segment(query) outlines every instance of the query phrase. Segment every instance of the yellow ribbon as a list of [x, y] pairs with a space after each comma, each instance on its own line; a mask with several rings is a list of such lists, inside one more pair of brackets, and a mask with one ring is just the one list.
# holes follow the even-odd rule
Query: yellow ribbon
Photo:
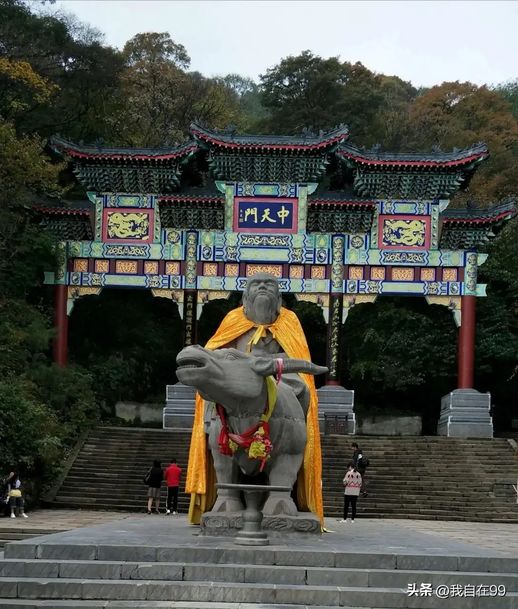
[[254, 334], [248, 344], [248, 351], [250, 352], [253, 346], [257, 344], [261, 338], [265, 338], [270, 327], [270, 325], [258, 325]]
[[275, 380], [272, 376], [268, 376], [265, 380], [266, 380], [267, 390], [267, 399], [268, 407], [266, 411], [261, 417], [261, 421], [268, 422], [271, 417], [275, 405], [277, 400], [277, 384]]

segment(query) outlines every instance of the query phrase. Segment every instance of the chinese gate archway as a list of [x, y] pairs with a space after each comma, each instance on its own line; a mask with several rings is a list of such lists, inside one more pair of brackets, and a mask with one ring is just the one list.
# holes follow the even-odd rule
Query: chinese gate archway
[[[47, 273], [47, 282], [55, 285], [57, 332], [54, 353], [56, 363], [67, 365], [67, 317], [75, 300], [86, 294], [99, 293], [105, 286], [150, 289], [155, 296], [173, 298], [183, 311], [185, 345], [195, 342], [196, 325], [203, 303], [243, 289], [248, 277], [264, 271], [279, 277], [281, 289], [322, 307], [328, 327], [327, 394], [323, 409], [332, 407], [331, 394], [340, 407], [346, 399], [338, 374], [340, 327], [352, 306], [390, 294], [424, 296], [428, 302], [449, 307], [458, 327], [458, 389], [445, 396], [438, 431], [450, 435], [492, 435], [488, 396], [473, 389], [476, 298], [485, 296], [485, 285], [477, 284], [477, 270], [488, 256], [477, 251], [517, 210], [509, 203], [482, 210], [448, 210], [449, 201], [458, 189], [465, 187], [488, 152], [484, 143], [453, 153], [397, 154], [363, 151], [347, 143], [348, 131], [344, 126], [317, 136], [240, 136], [231, 132], [214, 132], [193, 123], [189, 141], [179, 147], [156, 149], [108, 148], [79, 145], [53, 137], [51, 147], [72, 165], [75, 175], [88, 192], [89, 206], [41, 207], [42, 225], [61, 234], [61, 264], [55, 273]], [[333, 190], [321, 185], [326, 173]], [[352, 402], [348, 408], [354, 422]]]

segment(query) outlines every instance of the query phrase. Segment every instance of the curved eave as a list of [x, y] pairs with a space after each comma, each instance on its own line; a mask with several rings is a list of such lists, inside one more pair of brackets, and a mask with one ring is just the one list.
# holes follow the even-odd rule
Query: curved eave
[[422, 169], [439, 169], [459, 168], [466, 167], [474, 163], [478, 163], [486, 159], [489, 155], [487, 149], [461, 158], [453, 159], [435, 160], [425, 159], [421, 160], [411, 159], [375, 159], [360, 155], [360, 154], [341, 149], [335, 151], [338, 157], [351, 161], [363, 167], [380, 167], [397, 170], [404, 169], [413, 169], [417, 170]]
[[311, 143], [269, 143], [238, 141], [229, 141], [214, 134], [212, 134], [193, 126], [190, 133], [196, 138], [212, 146], [216, 146], [223, 149], [236, 150], [240, 150], [252, 152], [274, 151], [279, 152], [306, 152], [326, 150], [346, 140], [348, 136], [348, 130], [344, 128], [332, 134], [328, 134], [318, 141]]
[[179, 159], [185, 157], [198, 150], [198, 143], [191, 141], [180, 146], [167, 151], [152, 149], [147, 150], [143, 149], [136, 152], [132, 148], [115, 150], [99, 148], [92, 146], [80, 146], [68, 141], [57, 138], [52, 138], [49, 143], [51, 147], [56, 153], [74, 160], [105, 161], [121, 161], [130, 163], [135, 161], [144, 163], [151, 162], [161, 162]]
[[469, 218], [455, 217], [457, 218], [444, 218], [443, 225], [452, 227], [457, 226], [491, 225], [503, 221], [509, 220], [516, 215], [516, 209], [514, 213], [510, 212], [503, 212], [494, 216], [489, 217]]
[[47, 216], [64, 216], [91, 217], [91, 210], [87, 208], [75, 209], [63, 208], [41, 207], [36, 207], [36, 206], [32, 208], [37, 213]]

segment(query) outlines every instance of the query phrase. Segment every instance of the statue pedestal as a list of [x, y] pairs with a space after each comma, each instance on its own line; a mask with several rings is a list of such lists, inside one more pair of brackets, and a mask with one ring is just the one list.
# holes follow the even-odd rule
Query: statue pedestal
[[[311, 512], [299, 512], [296, 516], [284, 515], [285, 514], [263, 516], [261, 527], [262, 531], [266, 533], [268, 538], [277, 540], [288, 537], [301, 537], [321, 535], [320, 519]], [[208, 536], [231, 537], [239, 538], [238, 534], [243, 528], [243, 511], [238, 512], [207, 512], [202, 515], [200, 535]]]
[[490, 411], [491, 397], [489, 393], [481, 393], [473, 389], [457, 389], [444, 396], [441, 401], [441, 411], [437, 431], [438, 435], [445, 435], [449, 437], [466, 437], [493, 438], [493, 425]]
[[337, 385], [326, 385], [317, 389], [320, 432], [325, 434], [325, 415], [341, 417], [345, 416], [347, 419], [347, 435], [354, 435], [356, 432], [356, 420], [354, 410], [354, 390], [348, 390], [341, 386]]
[[179, 383], [166, 386], [166, 405], [163, 411], [163, 429], [192, 429], [194, 419], [195, 401], [195, 396], [196, 390], [192, 387]]
[[244, 496], [246, 507], [245, 511], [233, 512], [207, 512], [202, 515], [200, 535], [213, 536], [231, 536], [235, 538], [235, 543], [241, 545], [269, 545], [269, 538], [281, 539], [286, 537], [321, 534], [320, 520], [312, 512], [300, 512], [296, 515], [277, 514], [264, 516], [261, 507], [268, 492], [276, 491], [289, 492], [289, 487], [224, 483], [217, 483], [216, 488], [237, 490], [241, 491]]

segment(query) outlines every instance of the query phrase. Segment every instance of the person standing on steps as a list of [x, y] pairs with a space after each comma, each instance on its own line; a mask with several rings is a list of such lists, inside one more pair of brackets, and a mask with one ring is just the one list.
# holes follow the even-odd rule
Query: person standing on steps
[[160, 461], [154, 460], [152, 466], [144, 478], [144, 482], [148, 487], [147, 515], [152, 513], [152, 509], [153, 499], [155, 502], [155, 513], [160, 514], [159, 505], [160, 507], [160, 497], [161, 485], [164, 478], [164, 473], [161, 467]]
[[363, 450], [360, 448], [356, 442], [352, 443], [353, 453], [352, 458], [352, 462], [355, 468], [361, 476], [362, 480], [362, 484], [361, 493], [362, 497], [367, 497], [366, 484], [365, 476], [366, 472], [366, 460], [363, 454]]
[[356, 510], [356, 506], [362, 483], [362, 477], [352, 462], [348, 464], [348, 469], [343, 480], [344, 490], [344, 505], [343, 518], [341, 522], [347, 522], [348, 513], [350, 504], [351, 508], [351, 523], [355, 523]]
[[182, 470], [176, 463], [176, 458], [173, 458], [170, 465], [166, 468], [164, 476], [166, 481], [167, 487], [166, 514], [170, 514], [177, 515], [178, 505], [178, 494], [180, 481]]

